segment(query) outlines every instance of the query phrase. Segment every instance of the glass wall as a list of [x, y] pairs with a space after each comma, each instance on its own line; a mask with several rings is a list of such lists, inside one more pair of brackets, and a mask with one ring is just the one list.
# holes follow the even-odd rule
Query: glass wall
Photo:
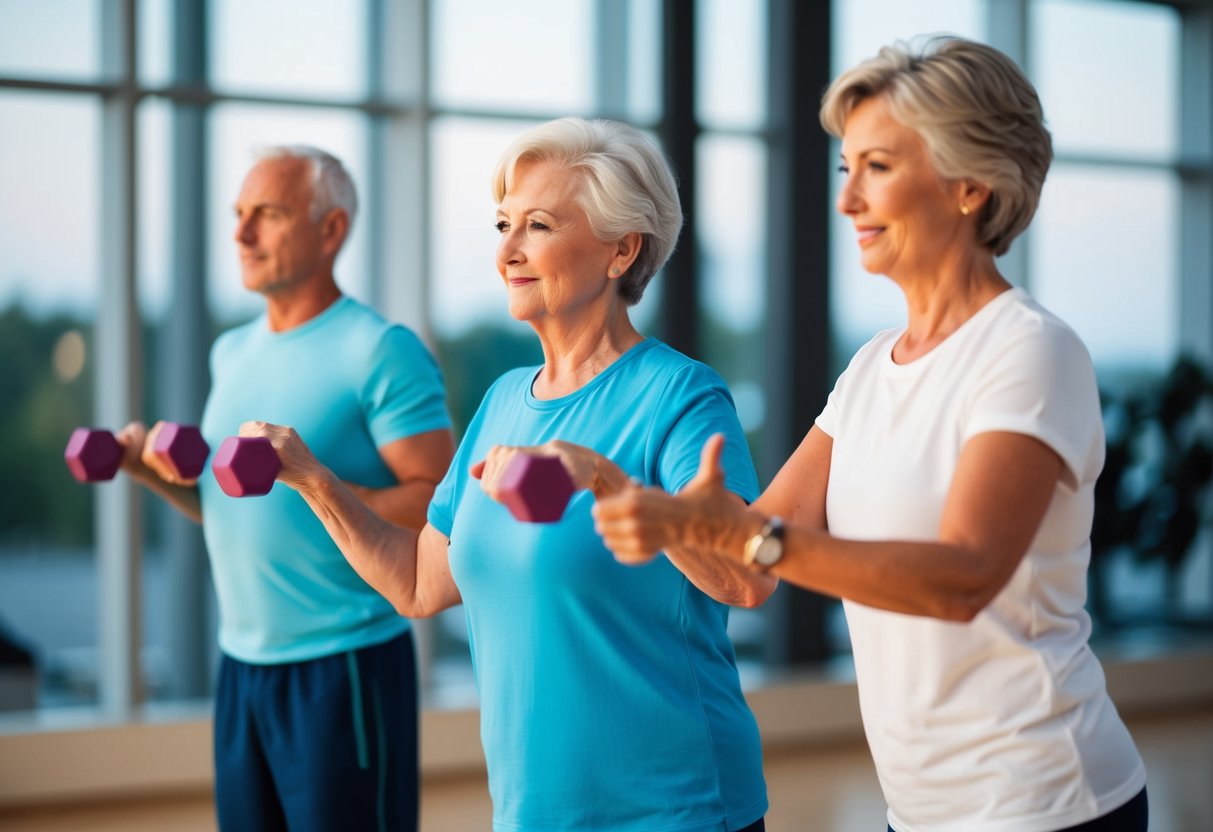
[[[128, 370], [136, 376], [143, 417], [197, 418], [206, 384], [206, 349], [215, 334], [260, 312], [261, 303], [241, 287], [232, 239], [232, 204], [258, 145], [304, 142], [327, 148], [345, 160], [359, 186], [363, 210], [336, 268], [343, 289], [416, 326], [439, 356], [460, 433], [490, 382], [507, 368], [541, 360], [533, 332], [509, 318], [496, 266], [490, 177], [497, 157], [520, 131], [549, 118], [570, 114], [621, 118], [662, 137], [670, 76], [689, 72], [689, 159], [694, 194], [680, 247], [696, 254], [694, 289], [670, 291], [659, 274], [632, 317], [643, 332], [662, 336], [662, 321], [693, 317], [699, 341], [687, 349], [717, 368], [729, 383], [761, 472], [779, 467], [764, 439], [776, 400], [764, 373], [772, 311], [786, 300], [770, 293], [771, 169], [779, 170], [771, 111], [771, 3], [696, 0], [692, 22], [668, 17], [664, 0], [579, 0], [528, 10], [477, 0], [408, 3], [136, 0], [135, 67], [122, 67], [120, 5], [84, 0], [0, 1], [0, 384], [0, 652], [26, 682], [20, 699], [0, 701], [0, 709], [99, 702], [99, 621], [119, 599], [103, 597], [95, 499], [117, 485], [81, 486], [71, 480], [60, 458], [69, 429], [95, 420], [97, 394]], [[1152, 409], [1179, 358], [1186, 293], [1184, 211], [1195, 180], [1208, 189], [1208, 160], [1181, 149], [1184, 17], [1169, 4], [1104, 0], [852, 0], [832, 4], [831, 71], [850, 66], [892, 40], [940, 30], [994, 42], [1020, 59], [1040, 91], [1058, 151], [1036, 222], [1007, 259], [1009, 272], [1077, 330], [1091, 350], [1108, 399], [1109, 437], [1126, 455], [1109, 516], [1137, 512], [1138, 536], [1113, 539], [1098, 568], [1104, 620], [1117, 625], [1211, 618], [1209, 546], [1168, 556], [1159, 542], [1168, 507], [1145, 496], [1174, 493], [1156, 485], [1174, 441], [1203, 435], [1189, 423], [1169, 435]], [[213, 605], [201, 550], [155, 500], [129, 511], [141, 589], [135, 652], [145, 697], [158, 700], [206, 695], [214, 647]], [[829, 274], [797, 274], [795, 280], [828, 280], [832, 377], [874, 331], [905, 320], [901, 295], [886, 279], [861, 271], [849, 224], [836, 215], [829, 226]], [[107, 246], [130, 236], [139, 326], [125, 348], [126, 369], [97, 366], [100, 289], [127, 276], [103, 270]], [[432, 625], [426, 676], [455, 705], [471, 682], [462, 612], [455, 609]], [[731, 621], [742, 654], [757, 663], [774, 626], [763, 613], [737, 611]], [[661, 46], [669, 36], [693, 39], [695, 66], [672, 67]], [[133, 149], [131, 175], [110, 176], [114, 152]], [[1012, 6], [1022, 12], [1022, 32], [991, 23]], [[845, 651], [846, 631], [835, 616], [828, 625], [837, 650]], [[182, 320], [198, 322], [198, 338], [181, 336]], [[805, 193], [795, 199], [830, 201], [834, 193]]]
[[102, 227], [99, 159], [100, 103], [91, 96], [35, 94], [0, 90], [0, 126], [0, 139], [0, 252], [0, 432], [0, 651], [12, 684], [0, 708], [89, 704], [96, 701], [98, 588], [92, 492], [113, 484], [80, 485], [72, 479], [62, 459], [66, 440], [74, 427], [92, 424], [94, 383], [103, 372], [96, 359], [95, 312], [100, 283], [99, 262]]

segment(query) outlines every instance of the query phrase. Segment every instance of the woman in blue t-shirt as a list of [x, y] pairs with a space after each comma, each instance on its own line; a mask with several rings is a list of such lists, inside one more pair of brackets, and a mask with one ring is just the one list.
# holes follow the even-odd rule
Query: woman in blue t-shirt
[[[426, 526], [418, 533], [382, 522], [313, 457], [290, 428], [249, 422], [242, 434], [270, 436], [284, 464], [280, 479], [302, 493], [359, 574], [407, 616], [421, 618], [463, 602], [481, 702], [482, 733], [497, 830], [662, 830], [666, 832], [761, 831], [767, 805], [758, 730], [741, 692], [732, 647], [726, 633], [728, 605], [757, 606], [770, 595], [776, 581], [721, 558], [690, 557], [677, 548], [639, 569], [617, 564], [594, 531], [590, 505], [635, 480], [676, 492], [696, 478], [705, 441], [721, 483], [739, 504], [757, 496], [757, 481], [730, 395], [715, 371], [636, 331], [627, 314], [673, 249], [683, 219], [673, 177], [661, 151], [639, 131], [618, 123], [567, 118], [525, 132], [506, 152], [493, 177], [500, 240], [496, 257], [513, 317], [531, 324], [543, 346], [544, 364], [507, 372], [490, 387], [431, 505]], [[520, 452], [557, 456], [579, 489], [557, 523], [521, 523], [498, 501], [500, 472]]]

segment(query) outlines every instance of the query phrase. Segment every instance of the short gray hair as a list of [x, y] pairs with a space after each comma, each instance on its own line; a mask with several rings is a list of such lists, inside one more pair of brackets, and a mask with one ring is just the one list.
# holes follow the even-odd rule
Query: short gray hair
[[312, 195], [309, 210], [311, 220], [316, 223], [335, 207], [346, 211], [351, 227], [358, 208], [357, 192], [353, 180], [340, 160], [328, 152], [309, 145], [270, 145], [257, 148], [253, 156], [259, 161], [283, 159], [305, 160], [310, 166]]
[[576, 203], [586, 212], [592, 231], [600, 241], [613, 241], [635, 231], [642, 235], [641, 251], [627, 273], [619, 281], [619, 292], [629, 306], [639, 302], [650, 280], [668, 259], [675, 246], [683, 219], [675, 179], [667, 160], [655, 143], [634, 127], [618, 122], [570, 117], [551, 121], [530, 129], [515, 140], [501, 157], [492, 180], [493, 197], [499, 203], [504, 199], [519, 163], [552, 161], [564, 166], [581, 180]]
[[1001, 256], [1032, 220], [1053, 155], [1051, 139], [1035, 89], [1010, 57], [989, 46], [954, 36], [936, 35], [919, 40], [919, 45], [900, 41], [882, 48], [876, 57], [864, 61], [836, 78], [824, 94], [820, 117], [825, 130], [841, 138], [847, 116], [864, 100], [883, 95], [895, 119], [916, 132], [923, 140], [937, 172], [946, 179], [971, 179], [991, 188], [991, 195], [977, 219], [978, 243]]

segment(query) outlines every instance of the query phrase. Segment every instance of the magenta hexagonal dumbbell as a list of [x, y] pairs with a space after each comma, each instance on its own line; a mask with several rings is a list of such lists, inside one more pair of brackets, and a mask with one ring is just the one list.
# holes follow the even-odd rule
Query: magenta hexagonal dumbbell
[[522, 454], [512, 458], [503, 472], [499, 485], [501, 502], [507, 507], [516, 519], [527, 522], [548, 523], [559, 521], [575, 489], [574, 484], [558, 457], [536, 456]]
[[221, 444], [212, 464], [213, 473], [221, 488], [228, 496], [239, 497], [264, 495], [270, 491], [281, 468], [280, 460], [269, 439], [262, 437], [229, 437]]
[[64, 454], [67, 465], [72, 474], [79, 482], [86, 483], [110, 480], [114, 477], [120, 466], [123, 451], [113, 434], [109, 430], [79, 427], [71, 435]]
[[171, 467], [180, 479], [187, 480], [197, 479], [204, 469], [206, 459], [209, 454], [209, 447], [197, 427], [165, 422], [158, 433], [152, 447], [152, 453]]

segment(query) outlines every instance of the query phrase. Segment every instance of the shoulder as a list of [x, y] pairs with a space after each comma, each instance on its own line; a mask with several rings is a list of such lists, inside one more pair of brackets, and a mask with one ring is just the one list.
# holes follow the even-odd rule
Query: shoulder
[[991, 360], [997, 361], [1007, 356], [1020, 355], [1032, 357], [1034, 364], [1058, 364], [1064, 367], [1092, 368], [1092, 360], [1086, 346], [1072, 327], [1021, 289], [1015, 289], [1013, 294], [988, 327], [991, 348], [989, 352]]
[[688, 356], [668, 345], [656, 339], [649, 339], [644, 353], [639, 356], [633, 371], [637, 376], [647, 379], [655, 386], [663, 384], [668, 385], [726, 388], [724, 380], [712, 367]]

